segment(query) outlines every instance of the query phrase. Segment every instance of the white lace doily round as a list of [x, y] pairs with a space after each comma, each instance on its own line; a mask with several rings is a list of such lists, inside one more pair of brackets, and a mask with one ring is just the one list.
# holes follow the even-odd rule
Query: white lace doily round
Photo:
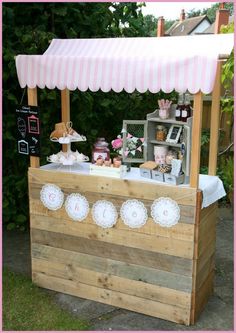
[[89, 212], [89, 204], [86, 198], [83, 196], [77, 193], [73, 193], [69, 195], [68, 196], [65, 203], [65, 209], [69, 217], [76, 221], [80, 221], [84, 220], [87, 216]]
[[94, 221], [97, 225], [102, 227], [105, 228], [111, 228], [116, 223], [118, 216], [118, 215], [117, 211], [115, 207], [111, 202], [104, 200], [99, 200], [93, 205], [92, 210], [92, 216]]
[[178, 222], [180, 218], [180, 210], [179, 206], [176, 201], [175, 201], [170, 198], [164, 197], [160, 197], [160, 198], [155, 200], [152, 205], [151, 208], [151, 215], [155, 223], [159, 224], [164, 227], [170, 227], [178, 223]]
[[122, 219], [125, 224], [132, 228], [139, 228], [145, 224], [148, 218], [147, 212], [146, 208], [142, 202], [135, 199], [131, 200], [128, 200], [123, 203], [120, 210], [120, 214]]
[[53, 184], [44, 184], [40, 192], [40, 199], [45, 207], [51, 210], [57, 210], [61, 208], [63, 204], [64, 200], [64, 195], [60, 188], [57, 186]]

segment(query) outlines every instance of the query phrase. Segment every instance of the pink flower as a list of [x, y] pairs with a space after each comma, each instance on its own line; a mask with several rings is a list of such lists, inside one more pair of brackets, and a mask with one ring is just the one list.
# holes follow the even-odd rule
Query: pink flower
[[112, 141], [112, 145], [113, 149], [117, 149], [121, 148], [123, 144], [123, 140], [120, 138], [118, 138]]

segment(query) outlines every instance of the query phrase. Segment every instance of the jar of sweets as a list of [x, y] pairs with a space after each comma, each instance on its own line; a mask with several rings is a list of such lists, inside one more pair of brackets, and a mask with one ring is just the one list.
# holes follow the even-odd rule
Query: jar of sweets
[[167, 130], [165, 126], [161, 125], [157, 125], [156, 130], [156, 140], [159, 141], [165, 141], [167, 134]]
[[108, 143], [105, 140], [105, 138], [98, 138], [93, 147], [92, 156], [92, 163], [95, 163], [98, 158], [100, 158], [104, 160], [109, 160], [110, 158], [110, 151], [108, 147]]

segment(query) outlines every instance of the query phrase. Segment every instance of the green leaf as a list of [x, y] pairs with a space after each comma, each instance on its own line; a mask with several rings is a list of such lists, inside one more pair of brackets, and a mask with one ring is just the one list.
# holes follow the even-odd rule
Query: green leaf
[[11, 223], [7, 224], [7, 230], [10, 230], [8, 231], [13, 230], [16, 228], [16, 224], [14, 223]]
[[22, 224], [27, 221], [27, 217], [25, 215], [21, 214], [20, 213], [17, 217], [16, 215], [16, 222], [20, 224]]

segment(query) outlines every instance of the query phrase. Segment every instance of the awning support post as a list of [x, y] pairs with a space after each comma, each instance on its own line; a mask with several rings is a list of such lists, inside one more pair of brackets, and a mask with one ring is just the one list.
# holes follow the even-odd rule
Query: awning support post
[[200, 165], [201, 140], [201, 138], [202, 118], [203, 100], [203, 95], [201, 91], [200, 91], [194, 95], [193, 115], [192, 136], [191, 158], [190, 184], [190, 187], [197, 188], [198, 188], [199, 177]]
[[[67, 89], [65, 89], [61, 91], [61, 121], [66, 123], [69, 122], [70, 122], [70, 91]], [[65, 152], [67, 151], [67, 145], [62, 145], [62, 149], [64, 153]]]
[[220, 106], [221, 84], [221, 74], [222, 62], [218, 62], [216, 75], [215, 82], [212, 94], [211, 116], [210, 127], [210, 136], [209, 155], [208, 174], [210, 175], [214, 175], [216, 174], [217, 166], [218, 144], [219, 137], [220, 115]]

